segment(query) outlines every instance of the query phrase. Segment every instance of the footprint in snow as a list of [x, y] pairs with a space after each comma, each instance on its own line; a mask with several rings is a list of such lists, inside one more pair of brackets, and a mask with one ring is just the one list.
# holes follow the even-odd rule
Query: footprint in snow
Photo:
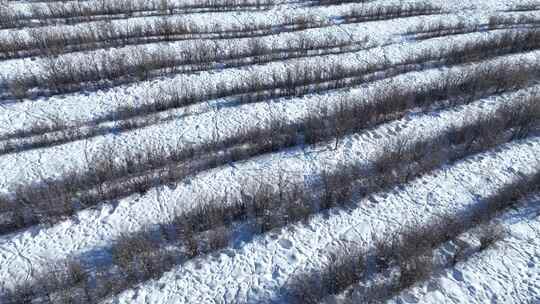
[[291, 241], [287, 239], [280, 239], [282, 240], [278, 241], [279, 245], [283, 248], [285, 249], [289, 249], [292, 248], [293, 245]]
[[377, 204], [378, 203], [377, 199], [373, 196], [370, 196], [369, 199], [370, 202], [374, 204]]
[[255, 270], [255, 272], [260, 274], [261, 273], [262, 273], [264, 269], [263, 265], [257, 262], [254, 264]]
[[373, 132], [372, 134], [373, 138], [377, 139], [381, 139], [383, 137], [381, 135], [376, 132]]
[[198, 270], [202, 269], [202, 263], [201, 265], [200, 261], [198, 261], [194, 263], [194, 267], [197, 271]]
[[463, 274], [458, 270], [454, 270], [452, 275], [453, 277], [456, 281], [463, 282], [464, 280]]
[[294, 254], [292, 254], [288, 256], [288, 260], [290, 264], [295, 263], [298, 259], [296, 255]]
[[233, 250], [229, 249], [226, 249], [221, 252], [231, 258], [233, 258], [235, 256], [235, 252]]
[[280, 273], [281, 273], [280, 269], [276, 267], [272, 272], [272, 279], [276, 280], [276, 279], [280, 277]]

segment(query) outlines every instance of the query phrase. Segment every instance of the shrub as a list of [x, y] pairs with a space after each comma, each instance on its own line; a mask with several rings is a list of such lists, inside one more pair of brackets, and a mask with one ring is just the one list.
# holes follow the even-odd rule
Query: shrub
[[412, 257], [406, 260], [399, 261], [399, 270], [400, 268], [399, 281], [396, 285], [397, 290], [402, 290], [411, 286], [417, 282], [424, 280], [430, 276], [433, 270], [433, 257], [428, 253]]
[[322, 270], [309, 273], [298, 277], [294, 277], [287, 287], [287, 302], [292, 303], [319, 303], [322, 298], [329, 294], [337, 294], [353, 283], [361, 279], [366, 269], [365, 253], [356, 247], [349, 244], [341, 244], [338, 250], [345, 250], [346, 254], [339, 251], [334, 251], [340, 253], [334, 254], [330, 253], [328, 262]]
[[[342, 261], [357, 261], [359, 249], [357, 244], [351, 243], [326, 253], [330, 264], [322, 269], [317, 271], [295, 275], [285, 289], [294, 301], [299, 302], [318, 303], [324, 297], [349, 289], [345, 303], [353, 303], [359, 299], [367, 303], [383, 301], [418, 282], [427, 278], [434, 270], [434, 264], [433, 253], [436, 248], [448, 241], [452, 240], [465, 231], [478, 226], [477, 232], [480, 243], [479, 250], [484, 250], [503, 238], [505, 232], [499, 224], [487, 223], [498, 213], [493, 211], [486, 212], [485, 208], [473, 208], [462, 214], [444, 214], [434, 217], [431, 221], [424, 224], [414, 223], [398, 230], [394, 233], [385, 233], [373, 237], [373, 250], [360, 255], [366, 257], [361, 261], [373, 261], [377, 273], [384, 273], [385, 282], [369, 285], [363, 284], [355, 285], [364, 279], [368, 280], [371, 278], [363, 278], [362, 271], [356, 272], [354, 265], [366, 265], [362, 263], [348, 263]], [[538, 189], [540, 173], [501, 187], [486, 199], [490, 204], [498, 206], [497, 211], [510, 207], [519, 198]], [[455, 265], [462, 256], [459, 249], [451, 261]], [[396, 268], [398, 272], [397, 278], [390, 272], [391, 268]], [[511, 191], [512, 188], [526, 189], [530, 192], [516, 191]]]
[[485, 224], [480, 226], [478, 234], [479, 234], [479, 239], [480, 245], [479, 250], [482, 251], [492, 246], [497, 242], [498, 242], [504, 238], [505, 233], [504, 229], [501, 224], [492, 223], [490, 224]]
[[72, 301], [77, 301], [74, 303], [87, 303], [88, 298], [86, 292], [89, 287], [89, 277], [86, 271], [80, 263], [71, 259], [61, 262], [51, 263], [50, 268], [48, 272], [39, 274], [33, 278], [35, 281], [27, 281], [6, 295], [7, 303], [35, 303], [37, 298], [46, 303], [52, 302], [57, 303], [72, 303]]
[[[118, 198], [134, 192], [143, 193], [157, 184], [175, 181], [205, 169], [221, 165], [229, 161], [245, 159], [258, 154], [274, 151], [295, 145], [301, 126], [294, 124], [287, 124], [273, 118], [268, 125], [241, 130], [234, 136], [198, 146], [175, 147], [148, 147], [146, 152], [128, 153], [119, 157], [112, 147], [104, 147], [101, 154], [88, 161], [89, 169], [84, 172], [69, 172], [63, 177], [33, 185], [22, 186], [15, 190], [15, 198], [7, 200], [13, 214], [13, 223], [8, 223], [2, 230], [9, 231], [37, 223], [52, 223], [66, 215], [72, 214], [79, 208], [89, 207], [105, 200]], [[409, 93], [402, 94], [398, 88], [391, 88], [388, 92], [375, 99], [373, 104], [385, 104], [379, 108], [363, 102], [340, 100], [335, 112], [330, 113], [324, 110], [308, 118], [303, 131], [307, 142], [341, 137], [345, 134], [404, 115], [411, 98]], [[455, 129], [448, 133], [447, 137], [451, 145], [463, 145], [466, 154], [495, 145], [502, 140], [499, 133], [508, 128], [515, 128], [515, 136], [523, 137], [527, 135], [529, 127], [537, 121], [540, 111], [536, 101], [538, 97], [533, 94], [522, 109], [514, 107], [502, 108], [497, 115], [483, 117], [483, 122], [464, 129]], [[415, 163], [426, 167], [420, 169], [424, 172], [438, 164], [435, 157], [429, 158], [423, 156], [437, 150], [440, 143], [417, 143], [406, 151], [387, 147], [381, 154], [381, 161], [375, 163], [379, 178], [370, 180], [366, 187], [370, 189], [408, 180], [415, 175], [402, 173], [414, 171], [412, 167]], [[480, 70], [472, 76], [460, 78], [456, 83], [450, 73], [447, 83], [423, 90], [423, 99], [429, 100], [430, 92], [441, 98], [464, 93], [453, 89], [462, 88], [463, 84], [476, 95], [480, 92], [491, 88], [492, 81], [474, 82], [475, 79], [497, 79], [496, 74], [503, 74], [509, 78], [518, 74], [527, 74], [521, 68], [509, 71], [504, 63], [494, 69]], [[347, 176], [335, 177], [333, 181], [323, 176], [323, 184], [327, 184], [325, 208], [350, 198], [350, 188], [335, 188], [334, 184], [340, 184], [339, 178], [347, 180]], [[60, 128], [62, 124], [58, 123], [53, 126], [36, 126], [36, 131]], [[506, 83], [510, 88], [527, 82], [516, 76], [518, 80]], [[365, 111], [372, 117], [369, 121], [357, 118]], [[408, 146], [405, 138], [398, 146]], [[407, 165], [397, 165], [408, 160]], [[457, 153], [454, 159], [463, 154]]]
[[231, 233], [229, 228], [221, 226], [208, 232], [207, 237], [207, 247], [208, 252], [211, 252], [225, 247], [229, 244], [231, 237]]

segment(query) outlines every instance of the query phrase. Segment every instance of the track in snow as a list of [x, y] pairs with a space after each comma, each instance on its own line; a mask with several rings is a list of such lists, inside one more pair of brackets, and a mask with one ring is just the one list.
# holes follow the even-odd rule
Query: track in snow
[[536, 206], [540, 172], [539, 4], [535, 1], [393, 1], [264, 1], [218, 1], [195, 5], [173, 1], [136, 3], [130, 6], [91, 8], [97, 1], [89, 0], [77, 5], [59, 2], [11, 1], [1, 11], [0, 110], [0, 302], [62, 303], [71, 299], [81, 303], [262, 303], [388, 301], [393, 303], [484, 302], [494, 297], [509, 303], [540, 300], [534, 264], [539, 258], [535, 239], [540, 228]]

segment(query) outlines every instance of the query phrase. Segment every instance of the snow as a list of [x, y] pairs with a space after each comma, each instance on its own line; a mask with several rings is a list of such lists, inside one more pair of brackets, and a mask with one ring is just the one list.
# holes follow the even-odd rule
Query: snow
[[540, 196], [536, 194], [512, 210], [504, 214], [499, 221], [505, 229], [505, 238], [497, 243], [495, 247], [479, 253], [452, 268], [446, 270], [425, 282], [413, 287], [390, 301], [392, 303], [486, 303], [490, 302], [505, 303], [536, 303], [540, 301], [540, 271], [539, 267], [540, 240], [539, 236], [540, 218]]
[[[206, 193], [238, 195], [251, 179], [274, 181], [278, 170], [284, 170], [288, 181], [309, 182], [309, 177], [325, 168], [339, 164], [364, 163], [368, 165], [378, 158], [386, 146], [395, 147], [400, 139], [408, 138], [410, 143], [431, 138], [436, 138], [454, 126], [463, 126], [472, 124], [485, 115], [490, 115], [509, 102], [518, 108], [520, 102], [512, 102], [513, 97], [531, 94], [540, 88], [535, 87], [490, 99], [479, 100], [468, 105], [438, 112], [419, 115], [414, 113], [403, 119], [392, 122], [362, 133], [349, 136], [342, 140], [334, 151], [333, 142], [303, 149], [297, 148], [261, 156], [250, 160], [204, 172], [187, 181], [179, 183], [176, 188], [160, 187], [153, 189], [142, 196], [136, 195], [121, 200], [116, 204], [103, 206], [97, 210], [83, 210], [74, 219], [65, 221], [56, 226], [40, 229], [36, 227], [0, 239], [0, 264], [5, 271], [1, 274], [4, 288], [25, 280], [33, 273], [37, 273], [52, 261], [102, 250], [112, 241], [123, 233], [135, 232], [153, 224], [164, 223], [179, 211], [187, 211], [197, 206]], [[539, 147], [533, 140], [530, 146], [520, 145], [524, 154], [528, 151], [532, 153], [528, 159], [535, 159], [533, 151]], [[72, 154], [63, 154], [55, 157], [65, 157]], [[455, 186], [448, 184], [449, 190]], [[126, 144], [125, 148], [134, 147]]]
[[[103, 147], [114, 147], [120, 155], [125, 151], [144, 150], [148, 147], [178, 147], [183, 143], [197, 143], [206, 142], [212, 138], [216, 121], [220, 124], [218, 128], [223, 138], [231, 134], [235, 134], [240, 125], [257, 124], [271, 113], [278, 116], [290, 116], [292, 121], [298, 121], [306, 112], [307, 106], [312, 106], [322, 99], [312, 98], [284, 102], [283, 111], [278, 111], [273, 103], [269, 105], [262, 103], [232, 108], [225, 108], [219, 111], [208, 112], [204, 114], [192, 116], [131, 131], [118, 134], [109, 134], [88, 139], [71, 142], [63, 145], [0, 156], [0, 189], [6, 193], [13, 190], [19, 183], [35, 183], [46, 179], [58, 177], [72, 170], [83, 171], [88, 170], [88, 160], [94, 159], [93, 156], [98, 155]], [[539, 64], [537, 59], [539, 52], [535, 51], [514, 56], [508, 58], [535, 66]], [[211, 82], [211, 78], [197, 83], [203, 85]], [[235, 81], [241, 81], [241, 76], [237, 70]], [[341, 55], [333, 60], [346, 60]], [[333, 61], [325, 60], [324, 64], [330, 65]], [[417, 48], [418, 55], [422, 53], [422, 48]], [[385, 56], [373, 51], [372, 55]], [[376, 61], [375, 56], [365, 58]], [[59, 161], [42, 162], [43, 159]], [[319, 65], [323, 64], [321, 60], [315, 60]], [[430, 74], [425, 74], [415, 75], [420, 77]], [[138, 96], [133, 91], [131, 96]], [[80, 110], [78, 113], [87, 113]], [[145, 134], [153, 134], [151, 137]], [[428, 44], [426, 48], [432, 46]]]
[[[387, 43], [400, 42], [396, 35], [403, 34], [414, 25], [440, 20], [441, 16], [425, 16], [375, 22], [368, 22], [356, 25], [335, 25], [323, 30], [319, 29], [307, 30], [297, 33], [273, 35], [263, 38], [266, 43], [278, 49], [289, 45], [292, 38], [304, 35], [323, 38], [325, 33], [354, 41], [361, 41], [367, 36], [373, 49], [338, 55], [331, 55], [312, 58], [290, 60], [239, 69], [235, 68], [218, 71], [201, 72], [196, 75], [178, 75], [163, 79], [154, 79], [130, 85], [124, 85], [105, 90], [70, 94], [35, 100], [26, 100], [21, 103], [2, 105], [3, 110], [0, 114], [0, 137], [4, 137], [17, 131], [27, 130], [37, 122], [53, 125], [56, 121], [71, 126], [89, 122], [108, 116], [113, 112], [127, 105], [138, 105], [152, 103], [159, 97], [163, 87], [181, 84], [187, 90], [207, 90], [209, 85], [220, 79], [229, 79], [231, 85], [235, 82], [242, 82], [256, 75], [268, 75], [273, 71], [283, 70], [296, 61], [305, 66], [328, 66], [335, 60], [351, 63], [351, 67], [360, 67], [369, 62], [382, 61], [381, 54], [393, 60], [397, 60], [410, 52], [420, 51], [423, 47], [434, 47], [438, 49], [449, 49], [448, 45], [455, 47], [471, 41], [497, 36], [497, 33], [476, 33], [415, 43], [399, 43], [385, 47]], [[40, 60], [23, 59], [0, 62], [0, 78], [9, 78], [31, 72], [39, 74], [44, 68]], [[454, 16], [446, 15], [442, 16], [451, 24], [466, 20], [474, 20], [472, 24], [481, 24], [486, 22], [490, 12], [501, 9], [501, 3], [496, 2], [499, 6], [486, 6], [484, 10], [476, 10], [472, 13], [459, 13]], [[200, 47], [199, 42], [179, 42], [172, 44], [173, 49], [183, 50]], [[225, 40], [221, 45], [236, 48], [243, 47], [242, 39]], [[96, 52], [115, 52], [121, 54], [135, 47], [122, 48]], [[89, 57], [73, 54], [65, 57], [77, 57], [76, 61], [84, 63]], [[336, 7], [330, 7], [321, 7], [320, 11], [329, 10], [331, 15]], [[159, 48], [159, 44], [150, 44], [148, 48]], [[467, 1], [459, 1], [464, 7], [468, 7]], [[313, 15], [314, 11], [310, 8], [305, 10]], [[252, 15], [248, 20], [256, 20]]]
[[[241, 303], [284, 302], [283, 292], [292, 277], [321, 268], [329, 262], [329, 252], [347, 240], [371, 249], [375, 237], [395, 231], [407, 222], [426, 223], [439, 214], [466, 212], [506, 184], [540, 172], [540, 137], [531, 136], [446, 165], [409, 183], [356, 200], [350, 209], [334, 209], [313, 216], [308, 223], [297, 223], [259, 235], [208, 255], [199, 256], [163, 274], [159, 279], [151, 280], [103, 301], [107, 303]], [[277, 182], [281, 171], [289, 182], [310, 185], [317, 174], [338, 165], [372, 165], [389, 148], [395, 151], [405, 138], [409, 144], [439, 138], [451, 129], [470, 126], [504, 107], [519, 108], [524, 101], [518, 97], [538, 95], [540, 83], [527, 88], [477, 100], [466, 105], [424, 113], [413, 108], [402, 118], [345, 137], [336, 144], [332, 141], [308, 146], [302, 145], [206, 170], [176, 183], [154, 187], [144, 194], [136, 194], [82, 211], [50, 227], [36, 226], [0, 236], [0, 294], [47, 271], [52, 263], [74, 257], [93, 266], [109, 256], [111, 244], [122, 235], [139, 232], [150, 226], [165, 223], [180, 212], [188, 212], [204, 204], [207, 194], [237, 196], [255, 181]], [[355, 43], [355, 47], [345, 53], [310, 56], [232, 68], [220, 68], [218, 62], [209, 70], [191, 74], [176, 74], [94, 91], [84, 91], [13, 102], [0, 102], [0, 147], [6, 143], [5, 138], [43, 123], [51, 126], [58, 122], [71, 128], [114, 128], [118, 122], [115, 118], [95, 125], [95, 121], [109, 117], [127, 105], [139, 106], [157, 102], [164, 87], [180, 87], [183, 93], [213, 91], [220, 80], [228, 86], [247, 85], [258, 75], [269, 84], [273, 73], [283, 75], [294, 66], [329, 69], [338, 64], [346, 65], [347, 69], [361, 71], [372, 63], [402, 64], [409, 56], [420, 57], [428, 50], [440, 50], [442, 55], [475, 41], [485, 41], [503, 35], [507, 30], [484, 31], [417, 41], [408, 31], [422, 24], [485, 25], [493, 15], [540, 17], [540, 12], [502, 12], [517, 5], [539, 3], [531, 0], [432, 0], [428, 2], [444, 8], [441, 14], [342, 25], [340, 17], [353, 9], [422, 2], [418, 0], [379, 0], [364, 4], [306, 6], [294, 1], [285, 0], [271, 10], [183, 14], [169, 17], [210, 29], [216, 24], [226, 28], [250, 24], [278, 26], [300, 16], [315, 17], [323, 27], [257, 37], [264, 44], [281, 51], [297, 44], [299, 38], [308, 37], [324, 45], [327, 39]], [[407, 92], [437, 85], [450, 74], [467, 75], [480, 66], [493, 66], [510, 61], [527, 72], [540, 68], [540, 51], [530, 51], [459, 65], [427, 68], [338, 90], [248, 104], [238, 104], [235, 96], [208, 100], [192, 105], [151, 114], [142, 118], [155, 118], [156, 122], [125, 132], [112, 132], [66, 143], [0, 156], [0, 194], [12, 194], [17, 185], [28, 185], [60, 177], [69, 172], [85, 173], [92, 164], [87, 161], [99, 155], [105, 147], [112, 147], [118, 155], [161, 148], [173, 148], [209, 143], [218, 131], [222, 139], [232, 137], [242, 128], [268, 125], [274, 119], [292, 123], [302, 122], [320, 104], [334, 108], [343, 96], [366, 104], [392, 84]], [[508, 231], [508, 236], [496, 245], [414, 286], [390, 301], [394, 303], [540, 303], [540, 220], [538, 208], [539, 193], [498, 218]], [[208, 45], [209, 41], [197, 39], [165, 43], [157, 42], [59, 55], [58, 60], [66, 60], [76, 65], [86, 65], [95, 56], [115, 55], [124, 56], [138, 49], [153, 55], [165, 46], [179, 53], [197, 50]], [[29, 74], [43, 75], [47, 69], [45, 57], [0, 60], [0, 91], [4, 81]], [[246, 38], [213, 40], [225, 52], [247, 52]], [[101, 22], [84, 22], [79, 24], [37, 27], [41, 30], [71, 33], [95, 26]], [[154, 22], [162, 17], [137, 16], [132, 18], [112, 20], [110, 26], [125, 27]], [[18, 1], [6, 5], [30, 16], [30, 2]], [[27, 33], [27, 29], [0, 29], [0, 39], [14, 32]], [[198, 4], [196, 0], [173, 0], [177, 4]]]
[[133, 290], [126, 291], [115, 299], [111, 299], [109, 303], [161, 303], [165, 302], [186, 303], [246, 303], [279, 302], [281, 289], [295, 273], [319, 269], [328, 262], [326, 251], [344, 241], [351, 241], [369, 250], [373, 243], [373, 237], [399, 230], [406, 222], [426, 223], [433, 217], [448, 212], [457, 213], [471, 209], [479, 200], [505, 183], [513, 181], [520, 176], [518, 172], [527, 175], [538, 173], [540, 162], [536, 155], [540, 138], [533, 138], [519, 143], [506, 146], [497, 152], [491, 151], [466, 159], [451, 167], [444, 168], [411, 183], [382, 195], [376, 195], [358, 202], [356, 208], [348, 212], [336, 210], [325, 216], [317, 216], [306, 225], [295, 225], [257, 237], [251, 242], [237, 249], [227, 249], [214, 254], [193, 260], [165, 274], [158, 280], [152, 280]]

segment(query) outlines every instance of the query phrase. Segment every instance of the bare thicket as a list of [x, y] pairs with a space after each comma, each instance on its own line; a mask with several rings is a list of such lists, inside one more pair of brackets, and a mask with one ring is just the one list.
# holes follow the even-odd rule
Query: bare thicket
[[[253, 23], [225, 28], [218, 24], [214, 24], [210, 27], [203, 27], [197, 24], [187, 22], [180, 18], [172, 17], [162, 17], [157, 21], [138, 24], [131, 26], [112, 26], [106, 22], [98, 23], [94, 26], [79, 27], [70, 32], [59, 31], [51, 28], [34, 28], [27, 31], [30, 37], [28, 40], [20, 31], [14, 31], [0, 43], [0, 50], [5, 58], [16, 58], [22, 56], [56, 54], [73, 51], [89, 50], [103, 47], [118, 46], [148, 42], [210, 38], [226, 39], [233, 38], [252, 37], [272, 34], [275, 27], [282, 27], [282, 31], [294, 31], [325, 26], [329, 24], [320, 21], [316, 16], [304, 15], [299, 15], [282, 24], [276, 24], [272, 25]], [[402, 17], [429, 14], [439, 11], [439, 9], [427, 3], [409, 3], [398, 6], [394, 5], [364, 8], [354, 7], [341, 17], [348, 23], [353, 23]]]
[[[444, 267], [452, 267], [455, 263], [467, 258], [459, 249], [454, 252], [454, 257], [448, 257], [449, 264], [437, 264], [434, 258], [434, 251], [444, 243], [452, 241], [462, 233], [478, 226], [473, 232], [480, 240], [479, 251], [483, 251], [504, 238], [504, 230], [498, 222], [492, 221], [500, 212], [514, 205], [516, 201], [538, 188], [540, 173], [504, 186], [485, 199], [484, 203], [495, 204], [499, 207], [487, 210], [483, 208], [474, 208], [463, 214], [447, 214], [435, 216], [430, 222], [423, 224], [417, 222], [391, 233], [387, 233], [385, 237], [374, 237], [373, 249], [369, 251], [356, 243], [342, 244], [332, 251], [327, 253], [329, 265], [317, 270], [295, 276], [287, 286], [288, 299], [294, 303], [318, 303], [327, 296], [345, 292], [345, 303], [376, 303], [383, 301], [421, 281], [428, 279], [437, 268]], [[384, 280], [374, 284], [371, 280], [375, 274], [381, 274]], [[374, 263], [375, 273], [366, 271], [370, 266], [367, 262]], [[512, 186], [521, 189], [508, 194]]]
[[[113, 246], [114, 264], [118, 266], [125, 285], [116, 285], [116, 290], [158, 275], [176, 264], [200, 254], [226, 247], [230, 239], [230, 226], [233, 222], [254, 218], [260, 233], [300, 220], [305, 220], [312, 214], [324, 209], [345, 205], [350, 198], [351, 188], [359, 186], [367, 193], [384, 189], [402, 180], [403, 176], [410, 176], [410, 160], [423, 164], [417, 167], [416, 175], [441, 165], [432, 161], [433, 151], [445, 146], [440, 139], [428, 144], [403, 144], [404, 148], [387, 152], [394, 156], [383, 154], [376, 164], [382, 168], [375, 175], [369, 171], [364, 175], [361, 168], [351, 167], [336, 168], [333, 172], [321, 171], [321, 183], [314, 189], [307, 189], [287, 182], [284, 175], [278, 176], [278, 182], [273, 184], [259, 184], [238, 198], [210, 198], [190, 212], [180, 214], [169, 223], [155, 230], [159, 234], [145, 232], [123, 237]], [[375, 242], [376, 254], [374, 260], [379, 271], [395, 266], [400, 269], [400, 275], [390, 286], [390, 294], [407, 287], [424, 278], [430, 273], [430, 259], [429, 250], [452, 238], [463, 228], [468, 226], [451, 218], [442, 217], [421, 232], [417, 226], [414, 230], [400, 232], [399, 237], [392, 236]], [[503, 186], [494, 194], [486, 198], [480, 208], [475, 209], [470, 217], [461, 216], [460, 220], [468, 220], [469, 226], [485, 222], [502, 210], [513, 204], [519, 198], [538, 187], [538, 177], [524, 178], [515, 183]], [[315, 276], [319, 285], [305, 287], [325, 291], [318, 295], [337, 292], [344, 288], [346, 283], [360, 277], [357, 273], [339, 273], [345, 266], [331, 265], [325, 274]], [[454, 136], [451, 142], [457, 154], [464, 155], [486, 149], [499, 143], [501, 139], [488, 143], [482, 141], [473, 151], [467, 136]], [[480, 239], [482, 250], [490, 246], [502, 235], [492, 228], [484, 229]], [[484, 135], [499, 129], [500, 136], [511, 138], [503, 129], [482, 127], [486, 125], [493, 126], [491, 119], [480, 119], [474, 129], [484, 130]], [[496, 116], [500, 124], [512, 129], [508, 115], [502, 110]], [[358, 261], [357, 256], [350, 257], [333, 257], [333, 261], [344, 261], [349, 270], [352, 262]], [[163, 241], [181, 244], [176, 251], [166, 250]], [[393, 159], [391, 168], [385, 164], [389, 159]], [[460, 132], [467, 133], [471, 129], [463, 128]], [[389, 173], [390, 178], [380, 179]], [[450, 129], [449, 134], [458, 131]], [[469, 147], [460, 151], [461, 146]]]
[[[10, 213], [12, 220], [2, 224], [4, 232], [37, 223], [48, 223], [75, 212], [79, 208], [92, 206], [104, 200], [113, 199], [137, 192], [142, 193], [156, 185], [176, 181], [197, 172], [233, 161], [239, 161], [258, 154], [272, 152], [297, 144], [298, 132], [302, 131], [306, 142], [313, 143], [334, 138], [337, 142], [344, 135], [399, 117], [407, 109], [415, 105], [424, 107], [433, 101], [432, 94], [441, 98], [455, 97], [467, 92], [474, 92], [473, 96], [484, 90], [498, 92], [505, 88], [518, 87], [527, 83], [528, 79], [519, 70], [507, 71], [502, 63], [502, 69], [481, 69], [471, 77], [465, 77], [457, 82], [450, 81], [423, 92], [425, 97], [410, 95], [402, 96], [398, 89], [389, 90], [373, 103], [367, 103], [341, 100], [334, 113], [316, 112], [308, 118], [304, 126], [284, 124], [278, 120], [272, 120], [268, 127], [260, 126], [250, 129], [240, 130], [235, 136], [208, 142], [199, 146], [150, 148], [143, 152], [129, 153], [117, 158], [112, 148], [104, 149], [102, 154], [91, 160], [92, 166], [84, 174], [72, 172], [57, 180], [44, 181], [38, 185], [22, 186], [15, 190], [15, 198], [5, 198], [5, 211]], [[515, 128], [514, 137], [524, 137], [538, 117], [537, 95], [533, 95], [528, 102], [524, 110], [510, 107], [502, 109], [500, 114], [483, 118], [481, 125], [462, 129], [451, 130], [447, 137], [451, 144], [462, 144], [464, 150], [470, 152], [490, 146], [498, 141], [498, 134], [511, 126]], [[388, 152], [376, 170], [381, 177], [378, 181], [392, 181], [399, 175], [401, 183], [415, 176], [396, 174], [395, 164], [408, 159], [407, 165], [397, 169], [404, 171], [414, 172], [415, 155], [427, 148], [417, 144], [408, 157]], [[328, 196], [326, 203], [330, 206], [337, 200], [348, 197], [350, 190], [343, 188], [337, 197]], [[329, 189], [338, 184], [340, 180], [326, 180]], [[469, 97], [454, 104], [466, 102], [473, 99]], [[437, 164], [436, 157], [431, 157], [432, 163]], [[370, 182], [368, 188], [377, 186]], [[460, 158], [458, 153], [452, 158]]]
[[504, 30], [520, 28], [536, 28], [540, 20], [539, 18], [529, 15], [512, 16], [501, 14], [497, 14], [489, 17], [488, 23], [483, 23], [467, 24], [466, 22], [462, 21], [455, 23], [448, 23], [443, 20], [433, 23], [420, 23], [412, 27], [408, 30], [408, 34], [419, 40], [423, 40], [438, 37], [478, 32], [485, 31]]
[[[277, 183], [257, 185], [237, 198], [209, 198], [190, 212], [180, 214], [167, 224], [161, 226], [152, 233], [147, 231], [121, 237], [113, 246], [113, 263], [120, 269], [116, 276], [102, 277], [106, 289], [92, 290], [85, 293], [107, 295], [147, 279], [155, 277], [179, 263], [198, 255], [213, 251], [227, 246], [231, 235], [230, 226], [233, 222], [254, 218], [260, 233], [301, 220], [306, 220], [312, 214], [324, 209], [345, 205], [350, 198], [351, 188], [360, 185], [367, 192], [378, 191], [402, 180], [399, 175], [410, 176], [409, 165], [411, 160], [421, 163], [426, 160], [428, 165], [417, 166], [417, 175], [440, 166], [431, 160], [434, 149], [442, 149], [441, 141], [437, 140], [429, 144], [404, 144], [404, 148], [389, 152], [395, 156], [383, 154], [375, 166], [382, 166], [376, 174], [368, 172], [364, 175], [359, 167], [338, 167], [333, 172], [321, 171], [321, 184], [314, 189], [309, 189], [289, 183], [283, 172], [278, 176]], [[523, 178], [517, 182], [501, 187], [498, 192], [486, 198], [481, 208], [475, 209], [470, 217], [461, 216], [460, 221], [469, 219], [468, 226], [451, 218], [442, 217], [421, 231], [416, 225], [414, 230], [401, 231], [398, 235], [375, 242], [376, 253], [374, 260], [380, 272], [393, 266], [400, 268], [399, 277], [389, 285], [388, 294], [392, 294], [425, 278], [431, 271], [431, 257], [429, 253], [437, 245], [450, 239], [466, 227], [487, 221], [496, 214], [514, 203], [518, 198], [538, 187], [538, 177]], [[294, 296], [305, 296], [306, 290], [320, 290], [315, 294], [309, 292], [315, 300], [325, 295], [339, 292], [362, 277], [360, 272], [350, 273], [351, 269], [364, 269], [360, 255], [344, 256], [335, 255], [332, 259], [336, 264], [331, 264], [320, 274], [302, 279], [302, 286], [294, 286]], [[480, 238], [481, 249], [487, 248], [499, 239], [501, 234], [492, 229], [485, 229]], [[490, 119], [480, 119], [475, 127], [487, 133], [503, 129], [481, 127], [492, 123]], [[501, 124], [511, 129], [509, 118], [502, 109], [497, 116]], [[455, 147], [463, 146], [468, 137], [454, 135], [452, 143]], [[473, 153], [471, 149], [460, 150], [456, 148], [456, 153]], [[178, 245], [175, 250], [165, 246], [165, 242]], [[51, 287], [45, 294], [57, 294], [56, 289]], [[385, 174], [389, 174], [393, 178], [377, 181]], [[393, 159], [391, 168], [386, 165], [387, 159]], [[406, 170], [400, 170], [400, 163], [407, 165]], [[477, 149], [487, 149], [486, 142]], [[69, 283], [59, 283], [54, 286], [64, 286]], [[467, 127], [460, 132], [470, 132]], [[495, 140], [490, 146], [500, 142]], [[118, 282], [118, 274], [123, 280]]]
[[119, 19], [125, 19], [140, 16], [162, 16], [186, 13], [209, 12], [220, 12], [240, 10], [257, 10], [270, 8], [276, 2], [269, 0], [202, 0], [195, 4], [180, 4], [166, 0], [148, 1], [134, 0], [106, 1], [96, 0], [98, 1], [36, 1], [30, 6], [29, 13], [23, 13], [5, 6], [0, 6], [0, 28], [17, 28], [21, 27], [72, 24], [95, 21]]

